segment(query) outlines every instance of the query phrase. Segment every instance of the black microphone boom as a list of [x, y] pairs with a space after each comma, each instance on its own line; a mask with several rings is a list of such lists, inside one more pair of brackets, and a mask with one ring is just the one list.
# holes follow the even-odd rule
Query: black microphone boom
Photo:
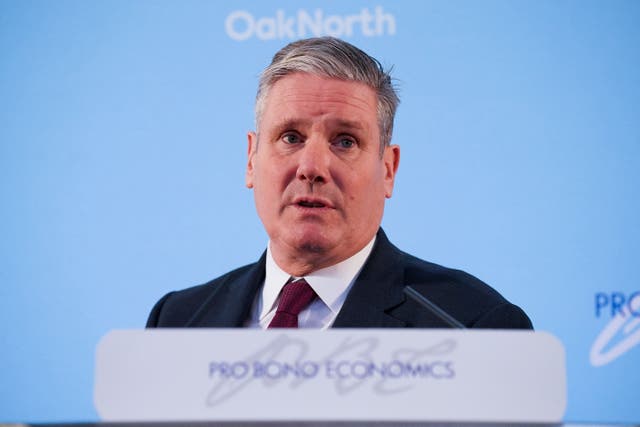
[[464, 325], [439, 307], [424, 296], [408, 285], [403, 288], [404, 293], [410, 297], [416, 302], [434, 314], [448, 325], [449, 327], [454, 328], [465, 329]]

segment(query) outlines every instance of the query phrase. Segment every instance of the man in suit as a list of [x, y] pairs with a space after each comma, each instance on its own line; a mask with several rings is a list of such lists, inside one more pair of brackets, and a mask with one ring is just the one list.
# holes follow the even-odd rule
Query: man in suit
[[267, 249], [258, 262], [232, 271], [203, 285], [167, 294], [153, 307], [147, 327], [300, 327], [317, 328], [340, 327], [441, 327], [448, 326], [432, 310], [408, 297], [404, 291], [407, 284], [467, 327], [490, 328], [531, 328], [531, 323], [525, 313], [481, 281], [463, 272], [449, 269], [415, 258], [392, 245], [380, 227], [386, 198], [391, 197], [400, 156], [400, 147], [391, 143], [394, 115], [399, 101], [388, 73], [383, 70], [379, 62], [354, 46], [338, 39], [326, 37], [296, 41], [281, 49], [261, 76], [256, 101], [256, 132], [249, 133], [246, 185], [253, 190], [257, 212], [269, 236]]

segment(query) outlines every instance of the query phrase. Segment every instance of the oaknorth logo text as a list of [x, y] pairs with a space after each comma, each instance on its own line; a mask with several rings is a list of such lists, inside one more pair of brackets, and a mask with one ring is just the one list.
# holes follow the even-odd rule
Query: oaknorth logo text
[[370, 37], [394, 35], [396, 31], [396, 21], [394, 15], [384, 11], [381, 6], [375, 6], [372, 11], [367, 8], [362, 9], [359, 13], [350, 15], [331, 15], [320, 9], [310, 12], [306, 10], [299, 10], [293, 15], [288, 15], [282, 10], [277, 10], [274, 16], [256, 17], [246, 10], [237, 10], [230, 13], [225, 20], [225, 31], [232, 40], [243, 41], [254, 37], [261, 40], [290, 39], [325, 36], [344, 37], [359, 35]]

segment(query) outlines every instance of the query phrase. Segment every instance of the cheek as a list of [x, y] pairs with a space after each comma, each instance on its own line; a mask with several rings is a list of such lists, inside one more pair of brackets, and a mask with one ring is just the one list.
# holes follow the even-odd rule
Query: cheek
[[377, 162], [365, 170], [366, 173], [362, 173], [360, 178], [362, 182], [361, 184], [364, 188], [363, 191], [368, 191], [370, 197], [375, 197], [379, 193], [384, 190], [385, 176], [384, 169], [379, 161]]
[[262, 170], [260, 168], [256, 169], [254, 187], [254, 197], [258, 208], [265, 212], [270, 210], [274, 210], [279, 208], [283, 193], [283, 179], [281, 175], [274, 173], [273, 169]]
[[361, 198], [366, 200], [366, 204], [370, 207], [372, 212], [381, 209], [384, 203], [388, 189], [387, 188], [387, 184], [385, 177], [384, 168], [377, 162], [370, 170], [371, 173], [368, 175], [360, 190], [361, 194]]

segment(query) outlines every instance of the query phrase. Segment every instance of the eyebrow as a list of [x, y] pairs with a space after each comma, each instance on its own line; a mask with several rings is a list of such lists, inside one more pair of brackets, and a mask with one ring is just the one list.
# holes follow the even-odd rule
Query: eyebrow
[[338, 126], [342, 127], [355, 129], [359, 130], [363, 130], [365, 128], [364, 127], [360, 121], [355, 121], [342, 119], [338, 119], [334, 121]]
[[308, 126], [309, 121], [305, 120], [292, 118], [285, 118], [279, 122], [273, 127], [279, 132], [283, 131], [291, 128], [296, 128]]
[[[279, 133], [287, 129], [305, 127], [309, 126], [311, 122], [310, 120], [301, 119], [297, 118], [285, 118], [277, 123], [274, 127]], [[331, 119], [327, 122], [331, 125], [343, 128], [358, 130], [364, 130], [365, 128], [360, 121], [355, 121], [344, 119], [338, 118], [336, 119]]]

